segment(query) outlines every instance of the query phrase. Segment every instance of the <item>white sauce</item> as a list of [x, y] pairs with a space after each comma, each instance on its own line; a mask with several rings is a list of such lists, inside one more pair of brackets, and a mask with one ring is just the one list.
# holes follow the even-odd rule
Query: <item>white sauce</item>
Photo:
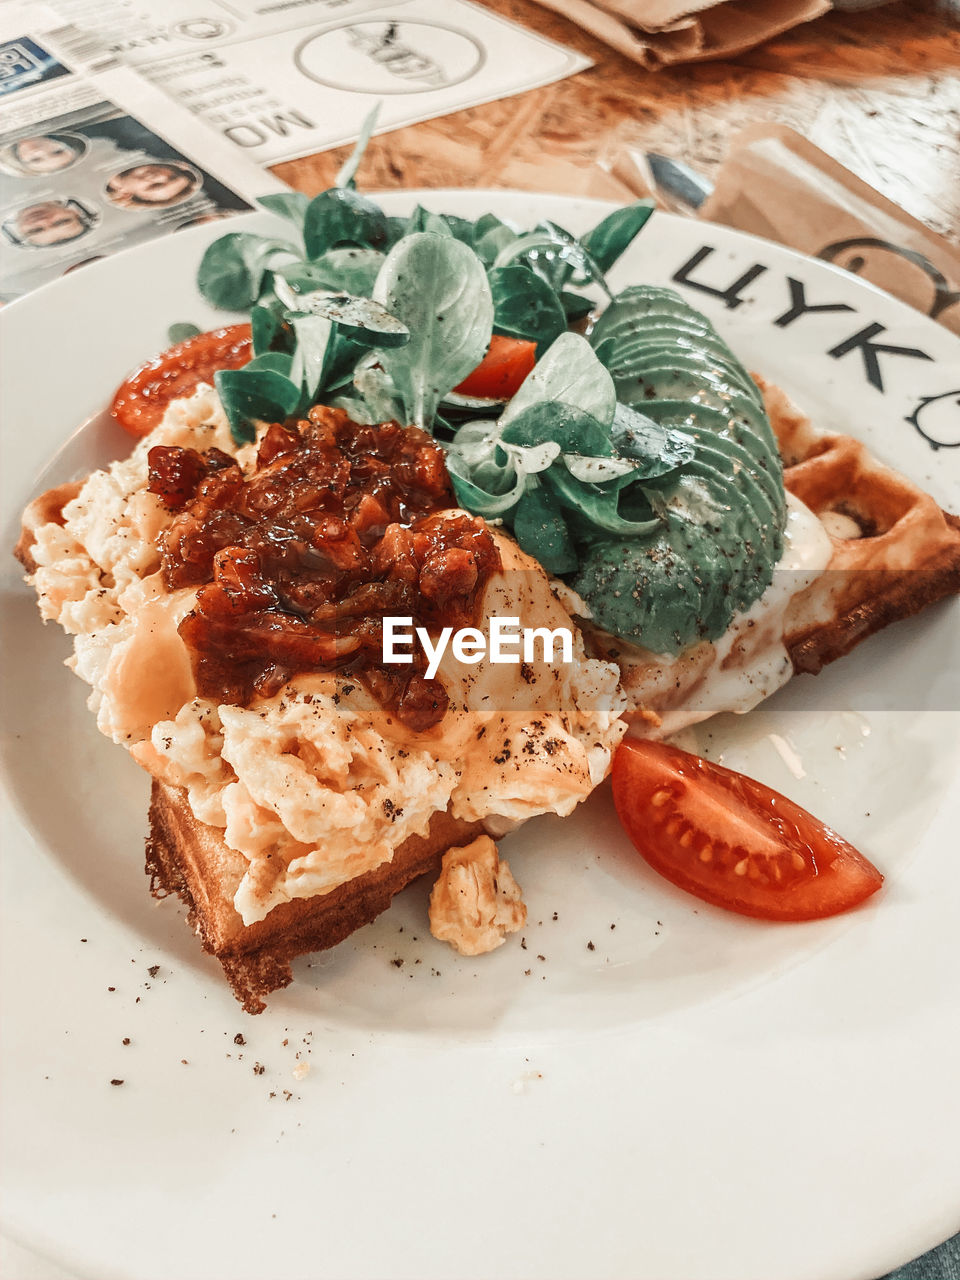
[[[630, 732], [644, 736], [666, 737], [724, 711], [743, 715], [784, 685], [794, 671], [783, 641], [785, 614], [793, 598], [815, 581], [826, 568], [832, 556], [832, 544], [818, 518], [792, 494], [788, 493], [783, 555], [776, 566], [770, 586], [748, 610], [736, 614], [726, 632], [712, 645], [714, 653], [709, 668], [678, 705], [661, 711], [655, 695], [646, 703], [642, 681], [629, 691], [630, 701], [652, 707], [662, 718], [655, 731], [647, 721], [633, 723]], [[671, 669], [679, 660], [657, 657], [641, 649], [618, 644], [620, 667], [649, 666], [654, 674], [653, 686], [661, 690], [672, 687]]]
[[842, 512], [834, 510], [829, 510], [821, 513], [819, 518], [823, 526], [832, 537], [844, 540], [854, 540], [859, 539], [863, 536], [862, 531], [856, 520]]
[[781, 735], [776, 733], [771, 733], [766, 736], [796, 780], [803, 779], [807, 774], [800, 756], [789, 741]]

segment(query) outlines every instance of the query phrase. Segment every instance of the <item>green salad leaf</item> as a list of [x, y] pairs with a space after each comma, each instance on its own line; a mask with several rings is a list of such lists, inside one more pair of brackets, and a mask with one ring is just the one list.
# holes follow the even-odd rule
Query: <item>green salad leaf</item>
[[448, 469], [459, 504], [470, 512], [488, 519], [500, 518], [510, 512], [517, 504], [524, 493], [526, 481], [526, 472], [513, 472], [511, 486], [502, 493], [491, 492], [474, 482], [465, 472], [466, 470], [453, 454], [449, 456]]
[[484, 267], [473, 251], [456, 238], [419, 231], [403, 238], [389, 253], [376, 282], [372, 297], [409, 329], [410, 339], [406, 345], [378, 350], [378, 360], [396, 388], [405, 410], [405, 420], [429, 431], [440, 400], [469, 374], [483, 358], [490, 340], [493, 318], [493, 303]]
[[443, 217], [454, 237], [471, 248], [475, 248], [475, 223], [470, 220], [446, 212]]
[[548, 490], [537, 485], [527, 489], [517, 506], [514, 516], [514, 533], [519, 544], [549, 572], [558, 574], [570, 572], [578, 567], [579, 559], [569, 527], [559, 504]]
[[389, 238], [386, 216], [374, 202], [346, 187], [335, 187], [322, 192], [311, 201], [306, 211], [303, 231], [306, 254], [309, 260], [315, 260], [328, 250], [343, 246], [384, 249]]
[[280, 255], [298, 257], [297, 250], [287, 242], [276, 239], [266, 239], [256, 234], [244, 232], [231, 232], [212, 242], [205, 251], [198, 270], [198, 287], [203, 297], [214, 306], [229, 310], [244, 311], [253, 306], [260, 296], [265, 276], [273, 260]]
[[280, 266], [275, 273], [298, 292], [306, 293], [316, 289], [334, 290], [361, 296], [369, 296], [385, 257], [383, 251], [356, 247], [342, 247], [327, 251], [314, 261], [290, 263]]
[[298, 409], [301, 404], [307, 407], [312, 404], [330, 372], [335, 355], [335, 341], [336, 325], [329, 319], [320, 315], [305, 314], [290, 316], [289, 322], [296, 336], [296, 348], [289, 376], [291, 381], [298, 390]]
[[286, 378], [290, 378], [293, 362], [293, 357], [287, 353], [275, 352], [266, 352], [249, 361], [243, 368], [244, 373], [254, 373], [260, 371], [268, 371], [280, 374]]
[[378, 353], [374, 351], [365, 354], [356, 364], [353, 377], [353, 388], [367, 407], [371, 421], [378, 422], [393, 420], [403, 421], [404, 407], [400, 392], [390, 373], [381, 361]]
[[341, 333], [365, 346], [390, 348], [406, 345], [410, 340], [410, 331], [402, 322], [372, 299], [328, 291], [313, 291], [287, 300], [300, 310], [336, 323]]
[[258, 303], [251, 309], [251, 321], [252, 343], [255, 357], [265, 353], [274, 347], [283, 332], [284, 323], [283, 310], [279, 304], [267, 305]]
[[473, 228], [473, 247], [478, 256], [487, 268], [492, 267], [501, 251], [509, 244], [516, 240], [520, 234], [518, 230], [492, 213], [487, 213], [477, 220]]
[[622, 457], [633, 460], [640, 474], [648, 480], [670, 473], [693, 459], [696, 454], [696, 444], [691, 435], [683, 430], [658, 423], [628, 406], [618, 402], [611, 428], [611, 443]]
[[408, 219], [404, 231], [404, 235], [412, 235], [419, 232], [428, 232], [447, 237], [453, 237], [453, 232], [445, 216], [428, 211], [422, 206], [418, 204]]
[[543, 481], [551, 488], [560, 506], [572, 514], [574, 526], [588, 536], [596, 536], [598, 532], [633, 537], [652, 532], [658, 527], [662, 520], [645, 505], [639, 519], [624, 513], [623, 497], [628, 490], [621, 484], [609, 486], [581, 481], [574, 476], [567, 466], [552, 468]]
[[558, 294], [569, 284], [596, 284], [608, 297], [612, 296], [606, 284], [602, 270], [581, 242], [564, 229], [549, 221], [544, 221], [533, 231], [520, 236], [504, 246], [495, 258], [494, 265], [500, 268], [517, 262], [525, 264], [545, 281]]
[[494, 305], [494, 331], [512, 337], [537, 342], [539, 355], [568, 327], [563, 307], [552, 287], [525, 264], [491, 268], [487, 274]]
[[645, 483], [682, 468], [693, 456], [692, 440], [681, 429], [663, 428], [616, 403], [612, 380], [585, 339], [567, 332], [559, 337], [535, 367], [497, 422], [475, 421], [460, 428], [448, 448], [448, 466], [459, 501], [469, 510], [489, 518], [500, 518], [511, 528], [521, 547], [554, 573], [574, 572], [579, 564], [579, 549], [598, 537], [636, 538], [655, 532], [665, 521], [662, 506], [646, 490]]
[[627, 481], [637, 477], [637, 464], [629, 458], [588, 455], [578, 452], [566, 452], [562, 454], [564, 464], [572, 476], [579, 481], [595, 485], [613, 481]]
[[596, 307], [595, 301], [588, 297], [572, 291], [564, 289], [560, 291], [559, 298], [568, 324], [573, 324], [583, 319], [591, 313]]
[[273, 193], [258, 198], [258, 203], [271, 212], [293, 223], [299, 233], [302, 235], [306, 211], [311, 198], [301, 192], [291, 191], [292, 192]]
[[582, 410], [602, 423], [612, 421], [616, 405], [616, 396], [612, 377], [596, 356], [585, 339], [575, 334], [566, 332], [557, 338], [526, 379], [509, 404], [501, 422], [508, 423], [530, 405], [542, 402], [560, 402]]
[[247, 366], [236, 370], [220, 370], [215, 373], [215, 384], [234, 438], [239, 444], [252, 442], [256, 435], [256, 425], [260, 422], [282, 422], [297, 409], [300, 399], [300, 389], [284, 374], [272, 368], [251, 369]]
[[615, 210], [581, 238], [581, 244], [602, 272], [606, 272], [613, 266], [650, 218], [656, 207], [653, 200], [645, 199], [625, 207]]
[[172, 323], [168, 329], [168, 340], [171, 345], [177, 344], [197, 335], [201, 332], [200, 328], [194, 324], [188, 322]]
[[531, 447], [551, 441], [557, 445], [560, 451], [602, 458], [613, 457], [614, 449], [608, 428], [589, 412], [560, 400], [544, 399], [529, 404], [514, 415], [502, 415], [500, 437], [501, 442]]
[[335, 178], [335, 186], [342, 188], [354, 188], [356, 174], [375, 128], [382, 103], [378, 101], [363, 120], [358, 138], [350, 155], [344, 163]]

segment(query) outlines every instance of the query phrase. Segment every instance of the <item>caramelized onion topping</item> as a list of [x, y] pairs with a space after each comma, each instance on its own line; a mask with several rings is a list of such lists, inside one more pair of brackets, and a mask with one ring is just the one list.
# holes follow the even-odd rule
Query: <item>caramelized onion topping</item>
[[149, 451], [149, 489], [176, 515], [160, 539], [162, 570], [167, 588], [198, 587], [196, 607], [181, 622], [179, 632], [192, 654], [199, 694], [217, 701], [245, 705], [256, 695], [271, 696], [297, 673], [338, 669], [360, 677], [386, 709], [415, 731], [428, 728], [443, 718], [448, 694], [438, 680], [425, 679], [426, 658], [415, 645], [412, 665], [385, 665], [382, 660], [383, 617], [406, 616], [432, 632], [443, 626], [463, 627], [475, 623], [485, 582], [501, 565], [498, 549], [482, 519], [436, 514], [456, 506], [441, 449], [422, 431], [393, 424], [357, 425], [343, 411], [316, 406], [305, 421], [269, 427], [260, 444], [255, 469], [246, 476], [230, 456], [214, 448], [205, 452], [159, 445]]

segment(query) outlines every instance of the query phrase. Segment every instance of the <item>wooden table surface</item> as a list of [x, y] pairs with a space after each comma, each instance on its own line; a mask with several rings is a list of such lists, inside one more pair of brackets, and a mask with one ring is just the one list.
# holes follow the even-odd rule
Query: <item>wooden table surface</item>
[[[360, 177], [366, 189], [405, 187], [511, 187], [629, 199], [635, 194], [612, 173], [631, 148], [674, 156], [710, 176], [721, 164], [730, 136], [748, 123], [777, 121], [791, 125], [913, 215], [955, 241], [960, 241], [960, 7], [957, 0], [906, 0], [868, 12], [826, 15], [731, 61], [694, 64], [649, 73], [533, 0], [483, 0], [487, 7], [582, 51], [596, 62], [593, 68], [544, 88], [395, 131], [372, 140]], [[340, 149], [275, 166], [274, 173], [294, 187], [311, 194], [330, 186], [346, 151]]]

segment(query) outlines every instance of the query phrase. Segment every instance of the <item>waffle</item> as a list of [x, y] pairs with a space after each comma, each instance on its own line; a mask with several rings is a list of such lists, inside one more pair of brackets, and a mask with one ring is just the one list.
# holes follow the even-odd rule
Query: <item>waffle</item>
[[[900, 473], [879, 462], [862, 443], [846, 435], [818, 430], [782, 390], [756, 375], [784, 465], [784, 487], [815, 514], [831, 545], [828, 567], [810, 584], [790, 597], [785, 609], [772, 621], [777, 634], [751, 634], [721, 655], [718, 645], [702, 642], [673, 659], [660, 657], [586, 626], [591, 651], [620, 663], [635, 731], [650, 734], [672, 731], [685, 721], [680, 713], [701, 694], [719, 666], [725, 674], [756, 661], [763, 650], [779, 652], [790, 668], [783, 674], [816, 673], [876, 632], [960, 590], [960, 517], [941, 510], [935, 500]], [[754, 698], [759, 702], [776, 684]]]
[[460, 821], [445, 813], [435, 813], [425, 836], [413, 836], [398, 847], [391, 860], [325, 894], [290, 900], [275, 907], [264, 919], [245, 927], [232, 901], [248, 866], [243, 856], [225, 844], [220, 830], [196, 821], [184, 792], [154, 779], [149, 816], [150, 828], [146, 849], [146, 869], [156, 898], [176, 893], [188, 907], [188, 919], [207, 951], [217, 957], [238, 999], [249, 1014], [264, 1010], [264, 996], [291, 983], [291, 960], [302, 954], [331, 948], [388, 908], [394, 895], [414, 879], [429, 872], [436, 880], [445, 850], [468, 843], [483, 831], [482, 824]]
[[942, 510], [932, 498], [901, 474], [877, 461], [863, 444], [848, 436], [818, 431], [781, 390], [758, 379], [785, 466], [785, 487], [819, 517], [832, 543], [832, 555], [825, 574], [795, 598], [787, 612], [784, 641], [795, 672], [814, 673], [890, 623], [910, 616], [960, 589], [960, 517]]

